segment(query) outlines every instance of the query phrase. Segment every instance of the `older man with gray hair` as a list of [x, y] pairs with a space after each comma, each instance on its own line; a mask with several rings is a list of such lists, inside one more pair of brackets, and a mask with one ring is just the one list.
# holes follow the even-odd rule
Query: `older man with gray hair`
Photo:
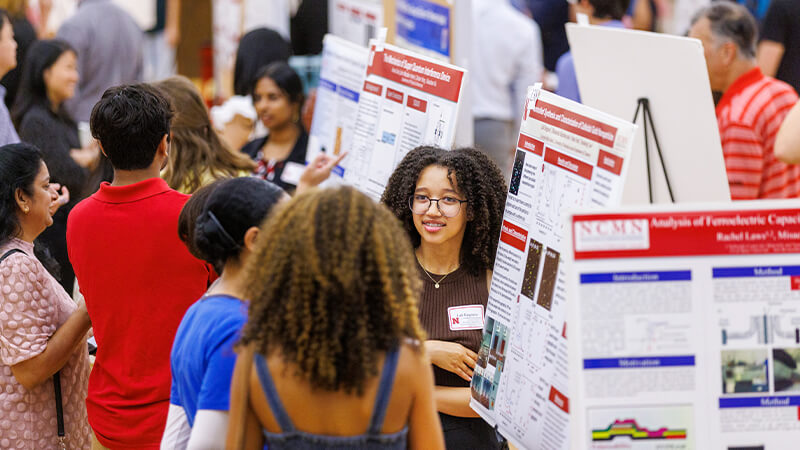
[[693, 20], [689, 35], [702, 41], [712, 90], [723, 94], [716, 108], [716, 112], [732, 200], [770, 198], [791, 198], [800, 196], [800, 166], [786, 164], [776, 159], [773, 150], [776, 134], [784, 118], [798, 98], [793, 88], [785, 83], [763, 75], [756, 63], [755, 58], [758, 29], [756, 21], [744, 7], [731, 2], [716, 2], [700, 11]]

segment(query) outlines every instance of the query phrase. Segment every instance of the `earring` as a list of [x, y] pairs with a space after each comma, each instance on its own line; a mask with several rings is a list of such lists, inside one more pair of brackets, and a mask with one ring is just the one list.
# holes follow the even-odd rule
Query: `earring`
[[23, 212], [26, 214], [28, 214], [29, 210], [29, 207], [26, 206], [23, 208]]
[[295, 110], [293, 114], [292, 122], [296, 123], [300, 121], [300, 115], [299, 111]]

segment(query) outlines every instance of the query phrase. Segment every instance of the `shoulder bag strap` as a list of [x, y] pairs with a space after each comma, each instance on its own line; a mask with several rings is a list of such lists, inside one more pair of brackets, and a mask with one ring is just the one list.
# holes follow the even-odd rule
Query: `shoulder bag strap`
[[15, 253], [21, 253], [25, 254], [26, 253], [19, 249], [14, 248], [16, 249], [11, 249], [9, 250], [1, 256], [0, 257], [0, 263], [6, 259], [8, 257]]

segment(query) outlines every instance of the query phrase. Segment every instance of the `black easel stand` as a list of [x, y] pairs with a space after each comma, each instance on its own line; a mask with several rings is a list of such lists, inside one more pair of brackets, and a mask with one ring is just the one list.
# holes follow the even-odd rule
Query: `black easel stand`
[[651, 205], [653, 202], [653, 191], [651, 173], [651, 166], [649, 140], [648, 125], [652, 132], [657, 152], [661, 165], [665, 179], [671, 202], [675, 202], [674, 197], [664, 161], [659, 141], [656, 133], [648, 98], [639, 98], [637, 101], [637, 106], [633, 120], [633, 123], [636, 123], [641, 109], [643, 111], [645, 150], [649, 198]]

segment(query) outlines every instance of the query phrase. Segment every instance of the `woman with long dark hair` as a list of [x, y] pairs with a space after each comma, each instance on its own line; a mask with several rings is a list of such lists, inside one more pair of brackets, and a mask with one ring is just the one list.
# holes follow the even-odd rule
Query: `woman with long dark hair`
[[63, 444], [69, 449], [90, 449], [91, 437], [84, 400], [87, 393], [89, 371], [88, 354], [85, 339], [91, 324], [84, 304], [78, 306], [48, 272], [34, 254], [34, 239], [53, 223], [52, 214], [62, 201], [51, 184], [48, 170], [38, 149], [27, 144], [13, 144], [0, 147], [0, 260], [0, 342], [0, 406], [3, 413], [0, 422], [0, 448], [60, 448], [58, 436], [55, 382], [59, 386], [65, 437]]
[[253, 103], [261, 123], [269, 130], [269, 134], [265, 137], [250, 141], [241, 149], [258, 164], [254, 174], [260, 178], [274, 182], [291, 193], [295, 188], [304, 167], [308, 136], [300, 121], [301, 109], [305, 99], [302, 82], [298, 74], [287, 63], [277, 62], [264, 67], [257, 74], [252, 93]]
[[263, 127], [258, 126], [256, 113], [250, 97], [259, 70], [275, 61], [288, 62], [291, 52], [290, 44], [276, 31], [266, 28], [258, 28], [248, 32], [240, 39], [236, 55], [233, 77], [233, 83], [234, 95], [226, 101], [223, 105], [212, 107], [211, 112], [212, 119], [221, 137], [231, 148], [239, 149], [251, 139], [264, 136]]
[[63, 103], [74, 95], [79, 76], [77, 70], [77, 55], [70, 45], [61, 40], [44, 40], [35, 42], [29, 49], [17, 98], [12, 111], [12, 117], [22, 141], [32, 144], [41, 149], [44, 160], [50, 170], [53, 181], [67, 187], [73, 199], [54, 216], [54, 225], [44, 232], [40, 238], [60, 265], [59, 279], [63, 287], [71, 294], [75, 277], [66, 251], [66, 224], [69, 211], [85, 196], [91, 167], [98, 161], [99, 150], [81, 149], [77, 126], [63, 107]]

